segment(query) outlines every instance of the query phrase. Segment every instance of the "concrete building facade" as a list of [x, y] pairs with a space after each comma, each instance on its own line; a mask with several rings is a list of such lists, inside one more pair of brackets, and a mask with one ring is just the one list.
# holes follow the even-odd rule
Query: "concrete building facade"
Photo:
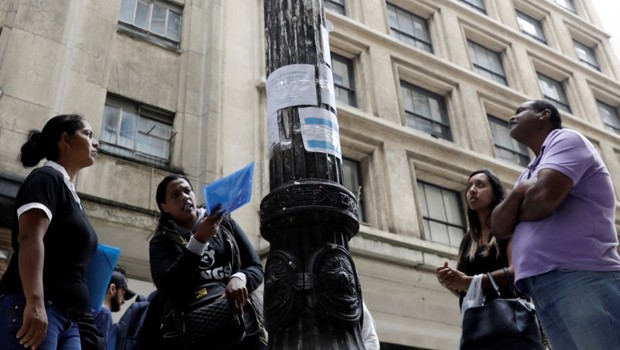
[[[324, 0], [327, 18], [333, 25], [330, 42], [346, 183], [360, 197], [360, 232], [350, 243], [365, 300], [373, 316], [384, 349], [456, 349], [461, 328], [457, 299], [438, 284], [433, 269], [448, 260], [453, 265], [459, 243], [466, 229], [464, 189], [468, 174], [481, 167], [495, 171], [510, 189], [532, 153], [509, 138], [507, 122], [518, 104], [527, 99], [546, 99], [560, 108], [565, 126], [580, 130], [595, 144], [608, 166], [620, 197], [620, 67], [590, 0]], [[102, 147], [95, 165], [80, 172], [76, 187], [101, 242], [122, 248], [121, 262], [137, 289], [145, 293], [152, 289], [148, 260], [148, 240], [158, 222], [154, 188], [166, 174], [183, 171], [189, 177], [199, 196], [203, 186], [254, 161], [256, 166], [252, 201], [232, 215], [244, 228], [258, 252], [266, 258], [269, 243], [259, 236], [259, 204], [269, 189], [266, 111], [263, 2], [244, 0], [56, 0], [2, 0], [0, 6], [0, 265], [3, 269], [11, 252], [10, 235], [14, 195], [29, 169], [23, 169], [16, 158], [30, 128], [41, 129], [48, 118], [61, 113], [81, 113], [90, 123]]]

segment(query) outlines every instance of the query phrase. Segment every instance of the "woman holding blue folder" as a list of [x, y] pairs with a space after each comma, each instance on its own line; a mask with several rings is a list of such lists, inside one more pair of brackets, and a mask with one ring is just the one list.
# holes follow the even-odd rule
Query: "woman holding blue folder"
[[[212, 282], [221, 282], [226, 286], [224, 295], [236, 311], [243, 314], [244, 307], [249, 301], [251, 293], [257, 289], [263, 281], [264, 275], [261, 263], [248, 238], [239, 225], [222, 211], [219, 205], [207, 215], [204, 208], [197, 208], [195, 194], [191, 185], [186, 177], [179, 175], [169, 175], [159, 183], [156, 194], [156, 200], [161, 213], [159, 223], [154, 236], [150, 242], [150, 263], [153, 280], [158, 290], [168, 300], [168, 306], [163, 308], [162, 315], [171, 315], [173, 307], [182, 307], [188, 296], [192, 296], [199, 286]], [[157, 337], [148, 337], [159, 341], [151, 348], [168, 349], [191, 348], [179, 333], [174, 317], [164, 317]], [[266, 349], [266, 339], [262, 329], [252, 335], [244, 338], [241, 343], [229, 349]], [[220, 339], [212, 339], [208, 346], [201, 348], [217, 349]], [[240, 259], [240, 265], [237, 269], [233, 261], [237, 254]]]
[[16, 211], [13, 222], [12, 243], [14, 251], [7, 270], [0, 281], [0, 349], [46, 349], [81, 350], [79, 331], [75, 321], [88, 309], [89, 295], [85, 272], [97, 245], [97, 237], [82, 208], [74, 187], [75, 180], [80, 170], [94, 164], [98, 146], [89, 123], [79, 115], [69, 114], [55, 116], [47, 122], [42, 131], [33, 130], [29, 133], [27, 142], [22, 146], [20, 159], [24, 167], [34, 167], [44, 158], [48, 159], [43, 166], [34, 169], [22, 183], [15, 200]]

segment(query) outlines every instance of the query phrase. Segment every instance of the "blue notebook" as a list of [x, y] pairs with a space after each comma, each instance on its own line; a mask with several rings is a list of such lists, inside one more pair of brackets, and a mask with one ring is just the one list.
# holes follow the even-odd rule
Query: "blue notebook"
[[246, 204], [250, 201], [252, 193], [252, 187], [254, 167], [254, 161], [243, 168], [227, 176], [217, 180], [204, 187], [204, 192], [207, 212], [210, 213], [216, 208], [218, 204], [222, 204], [222, 210], [226, 211], [230, 213], [236, 209]]

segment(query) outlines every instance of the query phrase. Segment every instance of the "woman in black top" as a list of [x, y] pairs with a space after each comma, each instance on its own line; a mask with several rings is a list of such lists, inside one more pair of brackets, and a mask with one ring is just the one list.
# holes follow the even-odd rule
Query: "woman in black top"
[[98, 146], [88, 122], [78, 115], [58, 115], [48, 121], [41, 132], [34, 130], [30, 132], [26, 143], [22, 146], [20, 160], [25, 167], [36, 166], [43, 157], [48, 160], [44, 165], [32, 171], [22, 184], [16, 196], [12, 235], [13, 254], [8, 267], [0, 282], [0, 349], [30, 348], [51, 349], [80, 349], [80, 341], [75, 319], [88, 308], [88, 289], [85, 273], [97, 244], [97, 237], [82, 208], [74, 187], [74, 182], [80, 170], [94, 164]]
[[[207, 216], [204, 209], [196, 207], [196, 198], [190, 183], [185, 177], [178, 175], [169, 175], [161, 181], [157, 188], [156, 199], [161, 215], [156, 232], [150, 243], [150, 261], [152, 278], [157, 288], [168, 300], [170, 305], [163, 307], [163, 315], [169, 314], [170, 306], [182, 306], [187, 297], [193, 294], [197, 287], [207, 282], [221, 282], [226, 284], [226, 297], [240, 313], [248, 301], [249, 294], [257, 289], [263, 281], [264, 273], [260, 260], [242, 229], [234, 220], [227, 218], [218, 208]], [[164, 318], [157, 347], [164, 349], [174, 349], [181, 348], [181, 340], [175, 330], [174, 322], [171, 317]], [[234, 349], [266, 349], [266, 339], [261, 331], [246, 339]], [[232, 243], [238, 248], [238, 254], [241, 260], [240, 268], [236, 271], [233, 262]], [[234, 242], [227, 242], [227, 237], [233, 237]]]
[[[500, 241], [493, 237], [490, 226], [491, 214], [493, 210], [505, 197], [505, 191], [496, 175], [486, 169], [474, 171], [469, 177], [466, 194], [468, 208], [467, 212], [469, 225], [468, 233], [464, 236], [460, 245], [457, 266], [455, 270], [446, 263], [442, 266], [436, 268], [437, 277], [441, 285], [460, 297], [460, 304], [475, 274], [483, 274], [482, 283], [486, 299], [490, 300], [497, 297], [486, 273], [491, 272], [493, 277], [500, 286], [501, 297], [514, 297], [510, 287], [514, 273], [511, 264], [511, 240]], [[503, 268], [508, 268], [511, 280], [507, 280]]]

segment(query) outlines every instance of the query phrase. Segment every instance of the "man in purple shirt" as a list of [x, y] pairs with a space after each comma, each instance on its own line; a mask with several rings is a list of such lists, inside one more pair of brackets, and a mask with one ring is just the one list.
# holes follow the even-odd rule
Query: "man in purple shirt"
[[609, 172], [595, 148], [582, 134], [572, 130], [562, 129], [560, 114], [554, 106], [544, 101], [535, 100], [521, 104], [510, 121], [511, 137], [529, 147], [537, 156], [520, 176], [512, 192], [492, 213], [492, 233], [500, 239], [513, 235], [512, 263], [515, 270], [515, 283], [518, 288], [532, 297], [541, 323], [554, 349], [620, 349], [620, 258], [618, 254], [618, 239], [615, 223], [616, 200]]

